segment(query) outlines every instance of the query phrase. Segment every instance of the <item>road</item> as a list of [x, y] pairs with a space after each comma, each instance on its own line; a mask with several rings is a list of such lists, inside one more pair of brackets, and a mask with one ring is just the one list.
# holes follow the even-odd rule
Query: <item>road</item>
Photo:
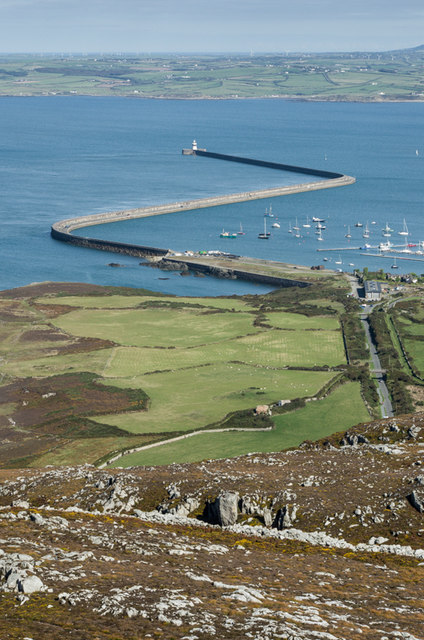
[[[380, 397], [382, 418], [393, 417], [393, 410], [389, 393], [381, 372], [382, 369], [376, 348], [371, 335], [368, 319], [368, 315], [372, 312], [373, 307], [369, 305], [362, 307], [360, 319], [365, 332], [366, 339], [369, 349], [370, 356], [375, 374], [378, 391]], [[353, 276], [346, 274], [348, 280], [352, 290], [352, 296], [359, 299], [358, 290], [358, 284], [357, 279]]]

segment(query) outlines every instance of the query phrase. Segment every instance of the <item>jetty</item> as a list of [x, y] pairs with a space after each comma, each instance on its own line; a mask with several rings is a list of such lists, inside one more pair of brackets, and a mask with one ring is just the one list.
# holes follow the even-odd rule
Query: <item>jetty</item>
[[[287, 186], [283, 186], [190, 200], [139, 208], [74, 217], [56, 222], [51, 226], [51, 236], [57, 240], [82, 247], [145, 258], [171, 256], [172, 252], [169, 248], [154, 247], [101, 239], [73, 233], [76, 231], [91, 226], [172, 213], [183, 212], [241, 202], [282, 196], [292, 194], [351, 185], [357, 180], [353, 177], [339, 173], [255, 159], [212, 152], [197, 147], [197, 142], [193, 141], [191, 149], [182, 149], [183, 155], [189, 155], [259, 166], [281, 171], [313, 176], [314, 180]], [[277, 278], [271, 282], [277, 286], [284, 286], [279, 282], [282, 278]], [[246, 277], [250, 280], [255, 280], [255, 274], [250, 272]], [[208, 272], [207, 265], [202, 265], [201, 270]], [[234, 277], [244, 278], [243, 271]], [[261, 277], [256, 281], [263, 282]], [[213, 268], [208, 271], [213, 274]]]

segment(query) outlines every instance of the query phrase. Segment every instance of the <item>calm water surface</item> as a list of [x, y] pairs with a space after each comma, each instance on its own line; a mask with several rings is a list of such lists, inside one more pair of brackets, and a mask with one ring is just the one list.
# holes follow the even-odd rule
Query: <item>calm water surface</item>
[[[387, 223], [395, 230], [390, 239], [395, 245], [405, 242], [397, 233], [406, 219], [410, 243], [424, 240], [423, 210], [424, 200], [424, 104], [380, 104], [302, 103], [267, 100], [219, 101], [165, 101], [112, 98], [1, 98], [0, 107], [1, 256], [0, 290], [39, 281], [54, 280], [143, 287], [166, 292], [188, 295], [214, 295], [263, 291], [267, 288], [241, 282], [179, 276], [140, 266], [138, 259], [68, 246], [50, 239], [50, 224], [67, 217], [300, 182], [305, 177], [204, 158], [182, 157], [181, 149], [190, 145], [194, 136], [208, 150], [330, 170], [355, 176], [358, 182], [353, 186], [200, 210], [89, 228], [85, 234], [181, 250], [215, 249], [309, 265], [322, 264], [324, 255], [329, 258], [328, 267], [339, 261], [339, 253], [318, 253], [316, 248], [356, 247], [385, 241], [380, 230]], [[351, 266], [390, 269], [393, 259], [372, 258], [355, 249], [340, 253], [343, 270], [353, 270]], [[270, 205], [281, 226], [266, 242], [256, 239], [263, 226], [263, 213]], [[314, 228], [301, 227], [312, 216], [327, 218], [324, 242], [317, 242]], [[398, 272], [424, 272], [424, 262], [398, 262]], [[241, 222], [245, 235], [231, 241], [219, 238], [221, 230], [238, 231]], [[362, 230], [354, 226], [357, 221], [370, 224], [370, 240], [362, 239]], [[289, 224], [295, 225], [296, 217], [302, 233], [301, 239], [288, 233]], [[106, 264], [118, 260], [126, 268], [112, 269]], [[350, 225], [352, 240], [344, 238]]]

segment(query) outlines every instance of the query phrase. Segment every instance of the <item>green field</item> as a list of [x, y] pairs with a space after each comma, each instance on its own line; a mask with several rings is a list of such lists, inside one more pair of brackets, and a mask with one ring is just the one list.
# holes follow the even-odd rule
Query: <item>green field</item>
[[318, 439], [344, 429], [356, 423], [369, 420], [369, 416], [361, 400], [358, 383], [347, 383], [336, 389], [332, 394], [320, 401], [308, 403], [304, 409], [274, 417], [275, 430], [263, 432], [228, 432], [213, 434], [208, 433], [196, 435], [186, 439], [127, 455], [116, 461], [112, 466], [127, 467], [137, 465], [161, 465], [176, 462], [191, 462], [214, 458], [230, 457], [255, 452], [271, 452], [297, 446], [304, 441]]
[[233, 298], [207, 298], [164, 296], [139, 296], [110, 295], [106, 296], [62, 296], [59, 298], [39, 298], [36, 303], [43, 304], [55, 304], [82, 308], [99, 309], [118, 309], [135, 308], [141, 306], [148, 306], [155, 307], [159, 306], [176, 307], [200, 306], [204, 308], [210, 308], [228, 310], [246, 310], [250, 308], [248, 302], [241, 299]]
[[404, 312], [399, 311], [395, 316], [395, 320], [396, 326], [401, 338], [403, 346], [418, 372], [421, 377], [424, 377], [424, 306], [422, 301], [412, 300], [405, 302], [400, 306], [406, 308]]
[[152, 398], [148, 412], [133, 412], [110, 416], [97, 416], [97, 420], [104, 424], [112, 424], [133, 433], [184, 431], [194, 429], [221, 420], [230, 412], [287, 399], [314, 395], [334, 376], [333, 372], [320, 372], [273, 370], [266, 367], [257, 367], [240, 364], [222, 363], [138, 377], [131, 379], [108, 379], [107, 383], [119, 387], [141, 388]]
[[78, 336], [88, 336], [116, 342], [123, 345], [174, 348], [178, 346], [187, 347], [209, 343], [214, 343], [255, 332], [252, 315], [247, 313], [218, 312], [212, 314], [206, 310], [188, 309], [159, 309], [111, 309], [106, 313], [102, 310], [95, 309], [91, 310], [83, 309], [71, 312], [53, 321], [58, 328]]

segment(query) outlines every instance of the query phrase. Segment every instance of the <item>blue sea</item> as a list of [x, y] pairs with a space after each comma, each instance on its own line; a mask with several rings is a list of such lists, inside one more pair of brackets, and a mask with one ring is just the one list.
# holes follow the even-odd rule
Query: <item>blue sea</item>
[[[361, 254], [379, 251], [354, 249], [368, 243], [375, 247], [383, 240], [402, 245], [406, 240], [398, 234], [406, 220], [409, 232], [408, 243], [415, 244], [424, 241], [424, 103], [367, 104], [294, 102], [277, 100], [187, 101], [76, 97], [0, 98], [0, 185], [1, 255], [0, 290], [50, 280], [140, 287], [181, 295], [223, 295], [263, 292], [268, 288], [239, 281], [186, 277], [140, 266], [139, 259], [70, 246], [51, 239], [50, 226], [55, 221], [69, 217], [289, 184], [308, 180], [304, 176], [206, 158], [181, 156], [181, 148], [190, 146], [193, 139], [211, 151], [334, 171], [356, 176], [357, 182], [350, 186], [94, 227], [78, 233], [178, 250], [218, 250], [306, 265], [324, 264], [351, 272], [354, 267], [390, 270], [394, 260]], [[268, 241], [258, 240], [257, 235], [263, 230], [263, 214], [270, 206], [280, 225]], [[397, 272], [424, 273], [424, 254], [421, 261], [397, 261]], [[322, 242], [318, 242], [314, 227], [302, 227], [313, 216], [327, 219]], [[232, 241], [220, 238], [221, 230], [238, 231], [241, 223], [245, 234]], [[357, 222], [370, 226], [370, 239], [364, 240]], [[391, 238], [382, 238], [382, 229], [387, 223], [393, 230]], [[301, 238], [289, 233], [289, 225], [301, 227]], [[349, 247], [349, 251], [320, 252], [316, 250]], [[119, 262], [124, 268], [112, 269], [107, 263]], [[352, 239], [344, 238], [350, 226]]]

